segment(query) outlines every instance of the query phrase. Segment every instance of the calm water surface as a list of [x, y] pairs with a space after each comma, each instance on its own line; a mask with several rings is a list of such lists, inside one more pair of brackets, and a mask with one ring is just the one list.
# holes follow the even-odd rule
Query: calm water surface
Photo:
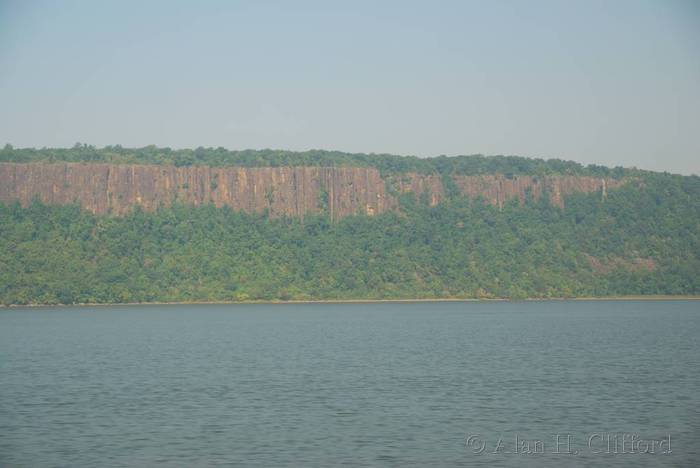
[[[0, 466], [338, 466], [700, 466], [700, 302], [569, 302], [473, 303], [163, 306], [18, 309], [0, 310]], [[623, 437], [628, 433], [650, 441], [671, 438], [671, 453], [591, 453], [608, 449], [599, 438], [588, 448], [589, 437]], [[540, 441], [539, 454], [516, 454], [516, 440]], [[560, 434], [560, 451], [567, 452], [567, 437], [574, 453], [556, 453], [555, 434]]]

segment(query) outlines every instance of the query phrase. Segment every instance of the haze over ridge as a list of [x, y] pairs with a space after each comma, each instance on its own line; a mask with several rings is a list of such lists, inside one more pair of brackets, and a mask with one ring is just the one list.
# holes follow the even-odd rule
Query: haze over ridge
[[207, 2], [198, 5], [176, 2], [92, 4], [74, 1], [33, 3], [0, 1], [0, 142], [21, 146], [70, 146], [77, 141], [98, 145], [198, 147], [313, 149], [318, 148], [425, 156], [465, 154], [509, 154], [684, 173], [700, 173], [700, 84], [700, 9], [694, 2], [505, 2], [494, 4], [445, 2], [438, 9], [426, 2], [355, 3], [345, 6], [314, 2], [290, 4]]

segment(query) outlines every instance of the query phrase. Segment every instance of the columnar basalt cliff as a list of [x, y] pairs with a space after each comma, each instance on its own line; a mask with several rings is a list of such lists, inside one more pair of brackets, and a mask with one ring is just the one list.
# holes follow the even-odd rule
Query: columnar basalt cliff
[[[93, 213], [122, 215], [137, 205], [148, 211], [177, 202], [195, 205], [210, 203], [252, 213], [268, 211], [272, 216], [301, 216], [325, 211], [335, 220], [351, 214], [375, 215], [398, 208], [397, 194], [413, 192], [418, 196], [424, 195], [430, 205], [435, 205], [446, 196], [441, 176], [410, 173], [395, 175], [383, 179], [377, 169], [364, 167], [237, 167], [125, 165], [78, 163], [0, 163], [0, 202], [9, 203], [17, 200], [25, 206], [35, 197], [47, 204], [65, 204], [75, 202]], [[577, 192], [600, 192], [603, 198], [608, 190], [620, 186], [624, 181], [580, 176], [517, 176], [509, 178], [502, 175], [476, 175], [472, 176], [452, 176], [455, 185], [462, 194], [471, 198], [483, 197], [486, 202], [501, 207], [509, 199], [525, 200], [528, 191], [534, 199], [547, 193], [552, 204], [563, 208], [565, 195]]]
[[306, 167], [236, 167], [123, 165], [62, 163], [64, 164], [34, 164], [2, 163], [0, 167], [0, 201], [5, 203], [17, 200], [25, 206], [35, 197], [47, 204], [63, 204], [78, 202], [84, 208], [94, 213], [123, 214], [137, 205], [148, 211], [177, 202], [195, 205], [211, 203], [247, 212], [262, 212], [266, 210], [273, 216], [302, 216], [307, 213], [318, 213], [325, 209], [335, 219], [351, 214], [376, 214], [387, 210], [383, 181], [375, 169], [342, 167], [334, 168]]
[[561, 208], [564, 208], [564, 196], [578, 192], [587, 193], [600, 191], [603, 198], [607, 197], [607, 190], [619, 187], [627, 181], [608, 178], [598, 178], [587, 176], [567, 176], [563, 175], [551, 176], [536, 176], [522, 175], [508, 178], [502, 175], [480, 175], [478, 176], [454, 176], [454, 181], [461, 193], [471, 198], [483, 197], [487, 203], [497, 206], [502, 207], [505, 202], [512, 199], [518, 199], [521, 203], [524, 202], [529, 192], [533, 199], [539, 199], [544, 193], [548, 194], [550, 203]]

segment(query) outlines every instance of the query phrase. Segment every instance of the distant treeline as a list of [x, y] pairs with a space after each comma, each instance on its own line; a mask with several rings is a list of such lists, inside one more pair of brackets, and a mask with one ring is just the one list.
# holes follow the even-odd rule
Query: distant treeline
[[[502, 210], [479, 201], [456, 196], [432, 207], [408, 193], [401, 196], [401, 211], [374, 216], [349, 216], [332, 224], [327, 216], [281, 219], [235, 212], [226, 207], [177, 205], [150, 213], [137, 210], [123, 217], [97, 216], [73, 206], [48, 206], [35, 202], [24, 209], [18, 204], [0, 205], [0, 301], [4, 304], [180, 301], [430, 298], [533, 298], [661, 294], [700, 295], [700, 178], [654, 174], [610, 192], [604, 201], [597, 193], [569, 195], [564, 210], [551, 206], [545, 197], [519, 205], [517, 201], [506, 203]], [[109, 151], [80, 148], [75, 153], [110, 155]], [[490, 161], [482, 158], [462, 159], [466, 161]]]
[[233, 151], [222, 148], [173, 149], [150, 146], [139, 148], [124, 148], [118, 145], [101, 148], [84, 144], [77, 144], [71, 148], [17, 148], [7, 145], [0, 152], [0, 162], [99, 162], [121, 164], [160, 164], [181, 166], [194, 165], [225, 166], [344, 166], [375, 167], [383, 174], [414, 172], [429, 174], [481, 174], [496, 173], [508, 175], [530, 174], [535, 175], [564, 174], [619, 178], [643, 172], [635, 169], [612, 168], [596, 165], [584, 166], [576, 162], [557, 159], [536, 159], [513, 156], [485, 156], [479, 155], [425, 158], [380, 154], [347, 153], [336, 151], [314, 150], [299, 152], [266, 149]]

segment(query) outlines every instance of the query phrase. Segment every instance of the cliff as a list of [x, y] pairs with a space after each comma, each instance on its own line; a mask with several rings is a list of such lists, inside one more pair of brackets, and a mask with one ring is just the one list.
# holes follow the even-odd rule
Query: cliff
[[525, 201], [528, 191], [534, 199], [539, 199], [544, 193], [548, 194], [550, 203], [564, 209], [564, 197], [569, 194], [580, 193], [600, 192], [604, 199], [607, 195], [607, 190], [617, 188], [627, 181], [608, 178], [598, 178], [587, 176], [571, 176], [567, 175], [555, 176], [530, 176], [526, 175], [509, 178], [499, 175], [482, 175], [480, 176], [454, 176], [454, 181], [462, 194], [473, 198], [481, 196], [489, 203], [501, 207], [508, 200], [516, 198], [521, 202]]
[[[327, 211], [333, 220], [352, 214], [373, 215], [397, 209], [399, 193], [425, 194], [429, 203], [435, 205], [446, 196], [442, 176], [407, 173], [382, 178], [377, 169], [364, 167], [246, 167], [172, 166], [76, 163], [0, 163], [0, 202], [9, 203], [17, 200], [25, 206], [35, 197], [48, 204], [62, 204], [77, 202], [84, 208], [94, 213], [123, 214], [138, 204], [145, 210], [154, 210], [160, 205], [169, 205], [176, 201], [194, 205], [210, 203], [248, 212], [262, 212], [267, 209], [272, 216], [300, 216]], [[455, 176], [451, 179], [462, 194], [471, 198], [482, 197], [489, 203], [501, 207], [509, 199], [524, 201], [528, 192], [536, 199], [547, 193], [552, 204], [564, 208], [564, 196], [577, 192], [600, 192], [604, 198], [608, 190], [619, 186], [625, 181], [584, 176], [518, 176], [509, 178], [502, 175]]]

